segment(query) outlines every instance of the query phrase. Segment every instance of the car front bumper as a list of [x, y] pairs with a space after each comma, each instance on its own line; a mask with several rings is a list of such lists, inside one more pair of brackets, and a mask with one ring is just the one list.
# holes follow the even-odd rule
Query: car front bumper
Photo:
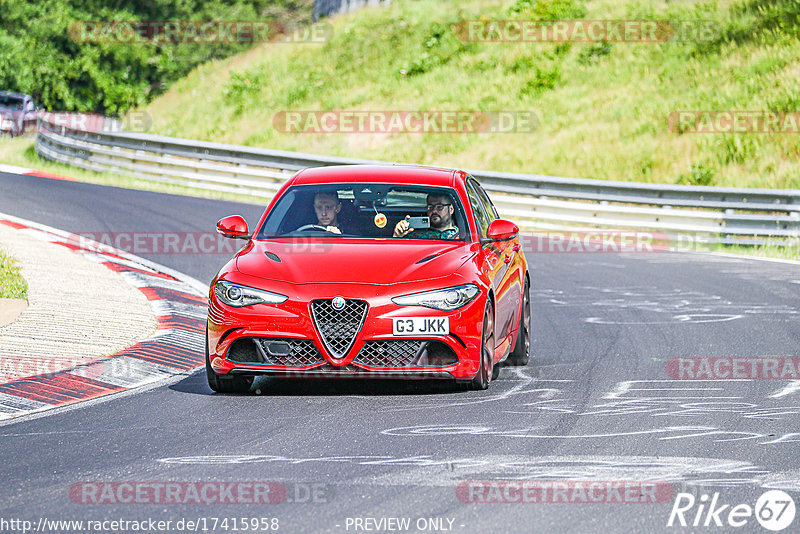
[[[228, 306], [218, 300], [212, 291], [209, 296], [208, 333], [209, 361], [216, 374], [262, 374], [288, 377], [434, 379], [470, 380], [478, 371], [483, 318], [487, 294], [483, 290], [473, 301], [454, 311], [441, 311], [419, 306], [401, 306], [394, 304], [381, 286], [315, 284], [306, 286], [292, 286], [290, 299], [279, 305], [257, 305], [239, 308]], [[339, 359], [330, 348], [330, 339], [323, 335], [311, 311], [312, 302], [342, 296], [348, 301], [366, 302], [366, 315], [352, 342], [352, 347]], [[404, 317], [449, 318], [449, 333], [445, 335], [393, 336], [393, 319]], [[271, 291], [281, 291], [270, 286]]]

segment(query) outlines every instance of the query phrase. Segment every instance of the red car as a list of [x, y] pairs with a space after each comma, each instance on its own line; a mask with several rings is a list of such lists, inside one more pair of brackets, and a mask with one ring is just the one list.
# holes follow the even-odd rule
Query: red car
[[476, 389], [486, 389], [498, 371], [498, 364], [527, 365], [530, 345], [530, 276], [518, 236], [518, 226], [499, 217], [487, 194], [475, 179], [463, 171], [398, 165], [321, 167], [302, 170], [289, 180], [273, 199], [251, 235], [244, 218], [233, 215], [218, 221], [217, 230], [225, 237], [247, 239], [247, 244], [223, 267], [212, 282], [209, 297], [206, 367], [209, 386], [217, 392], [244, 392], [250, 388], [255, 375], [422, 379], [449, 379]]

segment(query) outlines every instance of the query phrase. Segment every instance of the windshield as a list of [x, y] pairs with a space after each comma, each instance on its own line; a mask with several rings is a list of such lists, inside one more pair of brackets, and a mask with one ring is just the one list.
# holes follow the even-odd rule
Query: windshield
[[14, 110], [23, 110], [23, 100], [20, 98], [8, 95], [0, 95], [0, 108]]
[[[287, 190], [270, 211], [264, 223], [257, 234], [256, 239], [325, 237], [336, 238], [379, 238], [445, 240], [465, 241], [470, 237], [462, 205], [453, 189], [420, 186], [363, 183], [359, 184], [334, 184], [294, 186]], [[403, 231], [397, 233], [396, 228], [400, 221], [406, 221]]]

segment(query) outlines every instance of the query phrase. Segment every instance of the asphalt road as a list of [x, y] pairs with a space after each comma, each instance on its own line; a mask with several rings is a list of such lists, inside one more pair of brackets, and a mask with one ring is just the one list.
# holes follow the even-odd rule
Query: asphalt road
[[[443, 384], [380, 382], [308, 382], [259, 378], [260, 395], [212, 395], [202, 373], [147, 391], [0, 427], [0, 532], [15, 532], [2, 520], [167, 520], [173, 533], [181, 520], [201, 521], [196, 531], [244, 531], [242, 519], [268, 518], [260, 524], [288, 532], [440, 531], [499, 532], [764, 531], [753, 516], [739, 529], [726, 524], [733, 504], [754, 504], [767, 489], [784, 489], [800, 505], [800, 381], [781, 379], [683, 381], [669, 375], [676, 358], [744, 358], [800, 356], [800, 270], [797, 265], [690, 253], [610, 254], [527, 253], [532, 272], [533, 360], [527, 368], [505, 368], [487, 392], [459, 392]], [[212, 232], [217, 219], [230, 213], [242, 213], [252, 225], [261, 213], [262, 207], [4, 174], [0, 176], [0, 211], [74, 232]], [[102, 487], [94, 483], [278, 482], [270, 491], [283, 502], [275, 504], [112, 504], [118, 485]], [[577, 482], [555, 503], [479, 503], [480, 498], [519, 498], [514, 485], [464, 485], [471, 481], [565, 481], [617, 482], [604, 494], [611, 502], [583, 502]], [[230, 254], [139, 254], [207, 282]], [[658, 502], [620, 504], [614, 500], [614, 488], [623, 482], [660, 481]], [[697, 527], [666, 526], [677, 498], [689, 503], [680, 493], [696, 494], [698, 502], [684, 513], [690, 526], [705, 499]], [[726, 525], [720, 530], [706, 514], [716, 493], [716, 508], [730, 504], [718, 517]], [[410, 523], [383, 522], [391, 518], [409, 519]], [[76, 531], [47, 524], [51, 531]], [[785, 531], [798, 530], [799, 518]]]

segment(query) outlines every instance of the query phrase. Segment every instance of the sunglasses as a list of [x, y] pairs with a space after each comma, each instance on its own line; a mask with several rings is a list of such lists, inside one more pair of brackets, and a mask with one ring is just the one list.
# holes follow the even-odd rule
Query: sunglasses
[[427, 207], [427, 211], [435, 211], [433, 210], [440, 212], [444, 211], [445, 207], [446, 206], [450, 206], [453, 204], [444, 204], [440, 203], [438, 204], [428, 204]]

